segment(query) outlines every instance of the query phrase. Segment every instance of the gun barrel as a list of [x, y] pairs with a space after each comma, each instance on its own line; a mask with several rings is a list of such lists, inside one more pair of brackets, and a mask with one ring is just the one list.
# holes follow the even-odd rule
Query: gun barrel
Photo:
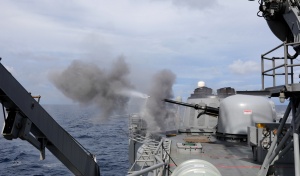
[[197, 110], [203, 110], [203, 112], [198, 115], [206, 114], [209, 115], [216, 117], [219, 115], [219, 108], [212, 107], [208, 106], [204, 105], [206, 106], [201, 106], [197, 104], [192, 104], [180, 102], [172, 100], [166, 99], [162, 100], [169, 103], [170, 103], [184, 106], [193, 108]]
[[194, 108], [196, 109], [194, 104], [185, 103], [172, 100], [166, 99], [164, 99], [164, 101], [170, 103], [180, 105], [189, 107]]
[[205, 113], [205, 114], [217, 117], [219, 114], [219, 108], [212, 107], [208, 106], [206, 106]]

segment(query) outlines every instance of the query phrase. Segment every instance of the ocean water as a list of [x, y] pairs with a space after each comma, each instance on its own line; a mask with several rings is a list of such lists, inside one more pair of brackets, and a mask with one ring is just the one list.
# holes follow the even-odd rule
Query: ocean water
[[[89, 151], [96, 156], [98, 165], [100, 166], [100, 173], [104, 176], [121, 176], [126, 175], [129, 167], [128, 154], [128, 116], [118, 116], [103, 120], [99, 116], [99, 112], [92, 108], [81, 108], [75, 105], [42, 105], [46, 110], [57, 122]], [[39, 160], [39, 151], [26, 141], [22, 141], [21, 139], [16, 139], [11, 141], [4, 139], [2, 135], [0, 137], [0, 176], [31, 175], [41, 176], [44, 175], [73, 175], [59, 160], [54, 157], [50, 151], [46, 150], [46, 160]], [[3, 117], [1, 114], [1, 119], [3, 123]]]

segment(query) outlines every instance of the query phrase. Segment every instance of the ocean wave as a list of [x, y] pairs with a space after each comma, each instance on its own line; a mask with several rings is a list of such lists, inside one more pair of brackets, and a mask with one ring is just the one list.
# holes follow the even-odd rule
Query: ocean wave
[[[127, 136], [120, 133], [123, 130], [127, 131], [127, 125], [128, 121], [127, 118], [114, 118], [103, 121], [95, 121], [88, 116], [95, 117], [90, 109], [79, 108], [76, 106], [52, 105], [47, 105], [46, 109], [60, 125], [87, 149], [96, 156], [97, 161], [100, 166], [101, 175], [111, 175], [122, 176], [127, 174], [128, 167], [128, 140]], [[0, 154], [1, 152], [0, 161], [0, 176], [5, 175], [5, 176], [24, 175], [73, 175], [66, 167], [47, 150], [46, 151], [46, 159], [42, 161], [39, 160], [39, 151], [26, 141], [20, 140], [14, 140], [10, 141], [6, 140], [2, 137], [0, 137]], [[93, 113], [97, 114], [98, 112]]]

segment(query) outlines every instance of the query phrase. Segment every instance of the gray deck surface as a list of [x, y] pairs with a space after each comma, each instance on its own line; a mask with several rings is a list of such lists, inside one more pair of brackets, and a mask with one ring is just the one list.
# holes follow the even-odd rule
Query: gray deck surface
[[[205, 160], [213, 164], [220, 172], [224, 176], [256, 176], [260, 168], [261, 164], [253, 161], [252, 152], [251, 148], [247, 144], [246, 142], [241, 143], [235, 142], [229, 142], [217, 140], [214, 138], [211, 140], [216, 142], [205, 143], [201, 143], [202, 147], [202, 152], [180, 152], [177, 147], [177, 143], [184, 142], [184, 138], [192, 135], [188, 134], [178, 134], [177, 136], [168, 138], [172, 140], [171, 151], [171, 156], [174, 161], [178, 165], [183, 162], [190, 159], [198, 159]], [[293, 175], [293, 165], [279, 165], [275, 167], [280, 170], [278, 175]], [[170, 170], [173, 171], [176, 167], [174, 163], [170, 160]]]

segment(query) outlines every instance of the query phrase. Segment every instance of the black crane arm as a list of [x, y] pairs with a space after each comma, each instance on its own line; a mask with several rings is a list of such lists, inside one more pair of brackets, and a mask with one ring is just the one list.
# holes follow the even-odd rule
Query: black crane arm
[[0, 102], [3, 106], [3, 112], [5, 107], [8, 112], [7, 119], [6, 117], [2, 135], [9, 140], [20, 138], [26, 140], [41, 152], [41, 159], [45, 159], [45, 147], [55, 156], [75, 175], [84, 175], [88, 176], [93, 175], [100, 175], [99, 167], [94, 156], [80, 145], [74, 138], [59, 125], [25, 89], [7, 70], [0, 62]]

